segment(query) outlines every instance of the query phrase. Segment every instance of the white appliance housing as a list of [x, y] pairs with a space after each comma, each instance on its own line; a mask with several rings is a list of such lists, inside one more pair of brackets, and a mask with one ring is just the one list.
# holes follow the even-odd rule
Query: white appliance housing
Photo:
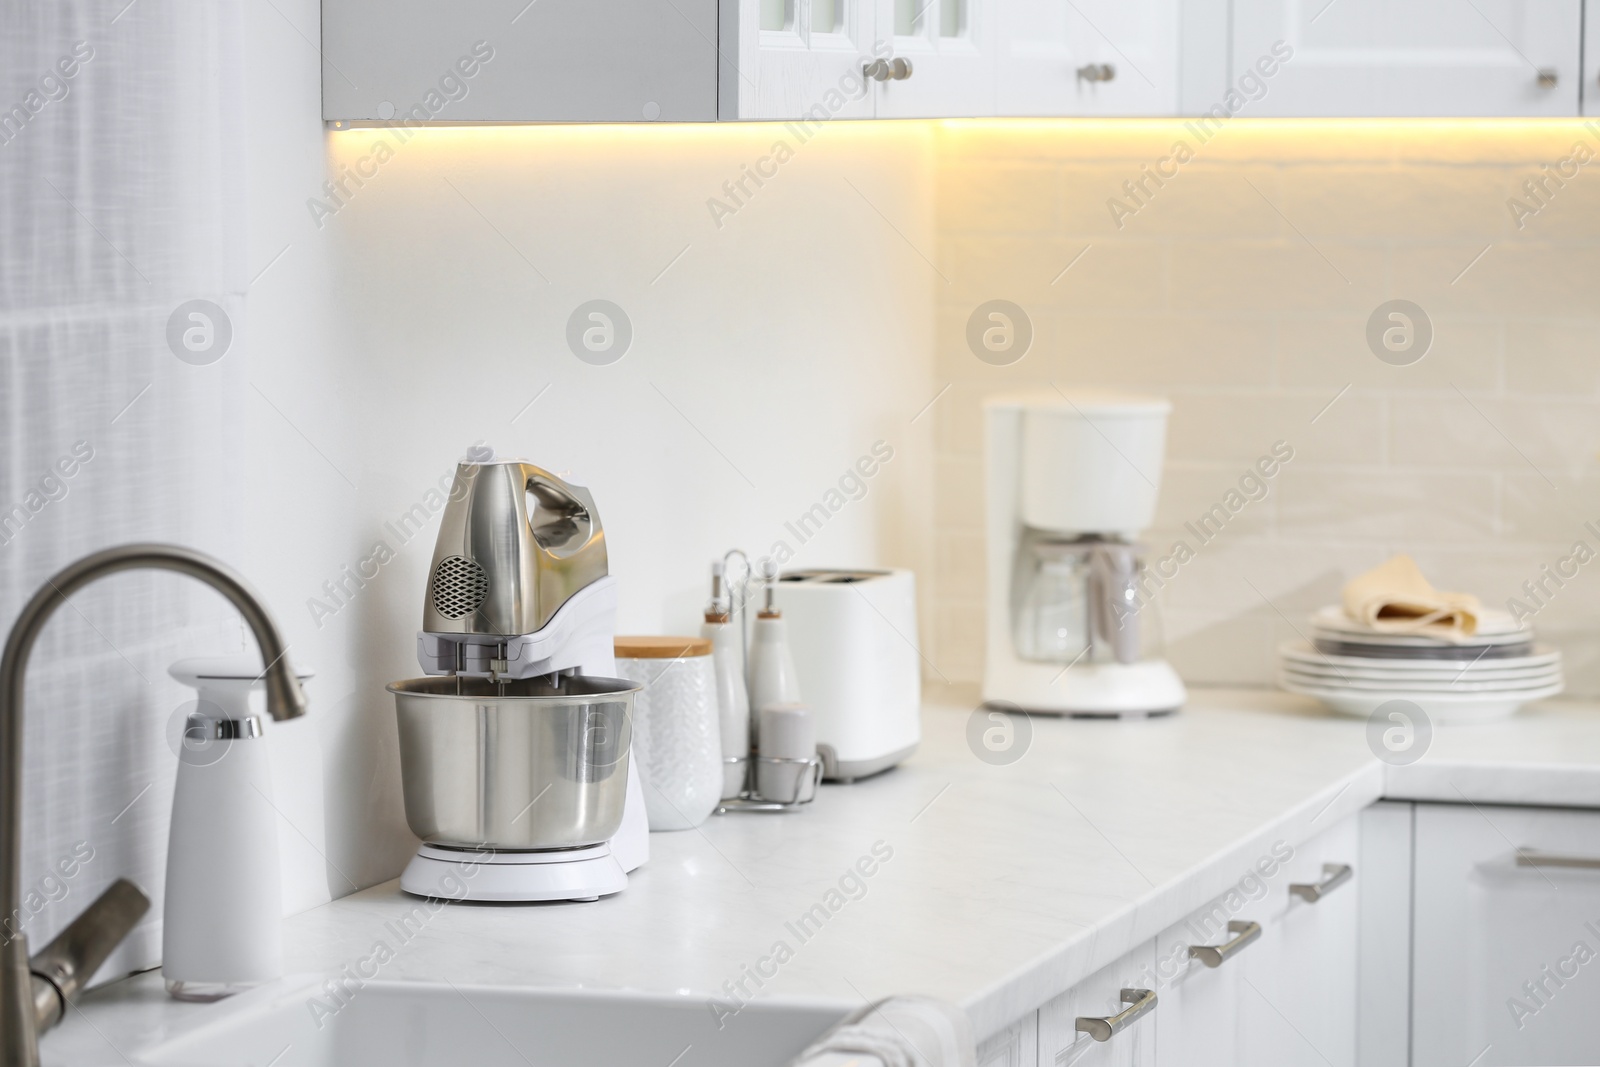
[[1070, 665], [1026, 660], [1017, 654], [1012, 632], [1014, 573], [1025, 530], [1032, 529], [1063, 537], [1098, 535], [1132, 541], [1153, 521], [1161, 476], [1169, 402], [1160, 398], [1085, 392], [990, 399], [985, 405], [986, 660], [982, 694], [985, 702], [1014, 705], [1030, 712], [1138, 717], [1175, 710], [1187, 699], [1183, 683], [1165, 659], [1145, 659], [1130, 663], [1083, 662]]
[[[462, 886], [458, 900], [511, 903], [571, 900], [590, 901], [619, 892], [627, 886], [627, 875], [649, 859], [648, 817], [637, 762], [630, 758], [623, 819], [617, 832], [606, 842], [581, 848], [536, 852], [482, 850], [473, 852], [441, 848], [424, 843], [401, 875], [401, 890], [419, 896], [438, 897], [440, 886]], [[555, 671], [576, 669], [584, 675], [616, 678], [615, 658], [608, 645], [614, 640], [614, 579], [607, 577], [611, 595], [587, 601], [592, 604], [609, 604], [611, 609], [599, 608], [607, 636], [607, 648], [586, 640], [571, 646], [556, 644], [547, 653]], [[446, 674], [424, 655], [423, 664], [427, 674]], [[542, 648], [541, 633], [526, 637], [532, 646]], [[474, 870], [471, 880], [459, 877], [464, 866]], [[426, 649], [426, 635], [419, 635], [419, 649]], [[559, 613], [545, 629], [558, 625]], [[583, 626], [577, 632], [587, 633], [592, 627]]]
[[786, 622], [802, 700], [812, 709], [825, 779], [849, 781], [875, 774], [905, 760], [920, 743], [920, 657], [918, 649], [915, 579], [910, 570], [841, 570], [810, 569], [784, 573], [776, 585], [775, 601]]
[[[184, 728], [170, 823], [162, 937], [162, 969], [170, 995], [185, 1000], [214, 1000], [281, 976], [282, 970], [281, 918], [283, 913], [277, 811], [273, 803], [271, 769], [260, 717], [251, 708], [251, 693], [266, 689], [260, 657], [252, 654], [184, 659], [170, 665], [169, 675], [198, 693]], [[303, 669], [295, 672], [302, 682], [312, 675]]]

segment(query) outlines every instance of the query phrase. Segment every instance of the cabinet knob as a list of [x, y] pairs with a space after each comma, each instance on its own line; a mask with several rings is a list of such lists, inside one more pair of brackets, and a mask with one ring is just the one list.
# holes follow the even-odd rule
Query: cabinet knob
[[1075, 1031], [1089, 1034], [1095, 1041], [1104, 1042], [1130, 1025], [1139, 1018], [1153, 1010], [1157, 1002], [1157, 995], [1153, 990], [1125, 988], [1120, 991], [1121, 1002], [1129, 1006], [1117, 1014], [1106, 1017], [1077, 1017], [1075, 1025]]
[[1540, 68], [1537, 73], [1537, 85], [1543, 89], [1551, 89], [1557, 87], [1559, 80], [1559, 71], [1554, 68]]
[[1109, 64], [1088, 64], [1077, 69], [1076, 73], [1077, 79], [1092, 82], [1108, 82], [1114, 80], [1116, 72], [1114, 66]]
[[1234, 955], [1261, 936], [1262, 928], [1259, 923], [1252, 921], [1229, 921], [1227, 925], [1228, 932], [1235, 935], [1232, 939], [1223, 944], [1215, 946], [1190, 946], [1188, 953], [1190, 958], [1198, 959], [1209, 968], [1219, 967]]
[[862, 66], [863, 77], [879, 82], [908, 79], [913, 74], [913, 66], [910, 60], [900, 57], [896, 57], [890, 60], [879, 58]]
[[1315, 903], [1334, 889], [1350, 880], [1353, 874], [1352, 866], [1339, 864], [1323, 864], [1323, 878], [1317, 883], [1300, 883], [1292, 884], [1287, 888], [1291, 894], [1299, 897], [1309, 903]]

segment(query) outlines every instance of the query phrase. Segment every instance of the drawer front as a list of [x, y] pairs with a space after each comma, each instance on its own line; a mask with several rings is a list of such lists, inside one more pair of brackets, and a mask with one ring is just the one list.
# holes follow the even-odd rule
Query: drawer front
[[[1239, 1064], [1258, 1067], [1354, 1067], [1356, 1058], [1360, 892], [1359, 818], [1352, 816], [1295, 849], [1295, 856], [1285, 864], [1285, 880], [1273, 886], [1273, 894], [1286, 899], [1286, 908], [1265, 927], [1260, 942], [1241, 956], [1239, 1003]], [[1314, 902], [1289, 894], [1288, 884], [1311, 886], [1330, 883], [1329, 867], [1350, 869], [1350, 873]]]
[[1600, 984], [1600, 812], [1462, 805], [1418, 804], [1416, 808], [1412, 1065], [1438, 1067], [1476, 1061], [1476, 1066], [1593, 1063], [1600, 1048], [1600, 1012], [1594, 1011]]
[[979, 1045], [977, 1052], [977, 1067], [1035, 1067], [1038, 1061], [1037, 1028], [1038, 1012], [1032, 1012], [1002, 1032], [991, 1037]]
[[1038, 1062], [1041, 1067], [1155, 1067], [1155, 1021], [1161, 1010], [1159, 999], [1154, 1009], [1102, 1043], [1075, 1028], [1078, 1017], [1112, 1017], [1128, 1006], [1121, 1002], [1120, 991], [1125, 988], [1155, 989], [1155, 943], [1152, 939], [1042, 1007], [1038, 1014]]
[[[1156, 1019], [1157, 1062], [1164, 1067], [1284, 1067], [1301, 1063], [1321, 1067], [1354, 1067], [1357, 980], [1355, 951], [1359, 895], [1355, 882], [1360, 834], [1358, 817], [1350, 817], [1296, 848], [1277, 841], [1242, 871], [1238, 881], [1219, 898], [1157, 936], [1156, 987], [1161, 1004]], [[1209, 961], [1189, 955], [1191, 947], [1210, 948]], [[1322, 886], [1320, 890], [1291, 893], [1290, 886]]]

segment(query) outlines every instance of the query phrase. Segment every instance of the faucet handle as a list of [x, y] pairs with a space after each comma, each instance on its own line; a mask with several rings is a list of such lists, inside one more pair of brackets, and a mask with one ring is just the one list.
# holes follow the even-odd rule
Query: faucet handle
[[52, 941], [28, 962], [32, 975], [37, 1030], [42, 1033], [62, 1021], [66, 1007], [150, 908], [150, 901], [140, 889], [127, 879], [118, 879]]

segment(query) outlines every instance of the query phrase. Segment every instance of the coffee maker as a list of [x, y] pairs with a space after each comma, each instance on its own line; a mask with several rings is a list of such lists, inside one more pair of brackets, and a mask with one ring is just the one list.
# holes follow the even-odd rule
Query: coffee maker
[[496, 459], [490, 449], [476, 448], [458, 465], [431, 563], [416, 651], [427, 677], [394, 683], [407, 824], [424, 843], [401, 877], [402, 890], [423, 897], [494, 901], [592, 900], [624, 889], [629, 873], [648, 858], [648, 823], [637, 766], [630, 760], [633, 703], [640, 686], [614, 676], [616, 581], [609, 574], [604, 532], [591, 493], [529, 463]]
[[1176, 711], [1187, 699], [1183, 682], [1162, 656], [1161, 624], [1138, 535], [1152, 523], [1161, 477], [1169, 402], [1159, 398], [1085, 392], [991, 399], [985, 406], [986, 548], [987, 580], [986, 661], [982, 696], [987, 703], [1037, 712], [1087, 716], [1140, 717]]

